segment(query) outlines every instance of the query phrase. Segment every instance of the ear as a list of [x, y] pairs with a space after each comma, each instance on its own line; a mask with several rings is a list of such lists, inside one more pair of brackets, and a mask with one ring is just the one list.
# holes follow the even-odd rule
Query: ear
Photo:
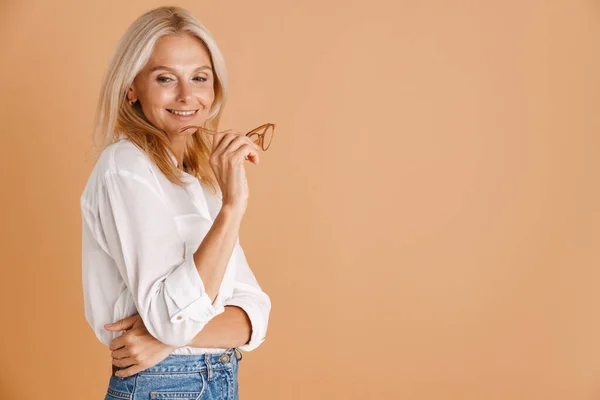
[[135, 102], [137, 101], [136, 94], [135, 96], [135, 91], [133, 87], [129, 87], [127, 95], [128, 101]]

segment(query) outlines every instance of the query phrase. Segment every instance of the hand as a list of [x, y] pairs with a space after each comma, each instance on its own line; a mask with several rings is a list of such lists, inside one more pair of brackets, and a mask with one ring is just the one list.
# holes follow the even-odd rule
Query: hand
[[122, 368], [127, 367], [129, 368], [117, 371], [115, 375], [121, 378], [124, 378], [135, 374], [155, 365], [164, 359], [177, 348], [163, 343], [149, 334], [139, 314], [135, 314], [131, 316], [120, 320], [112, 324], [105, 325], [105, 329], [109, 331], [117, 331], [128, 330], [124, 334], [112, 340], [109, 347], [112, 351], [112, 364]]
[[223, 197], [223, 205], [230, 204], [244, 211], [246, 207], [249, 193], [244, 164], [246, 158], [257, 166], [259, 162], [258, 146], [249, 138], [245, 134], [227, 131], [215, 133], [213, 137], [212, 148], [212, 152], [209, 163], [214, 173], [220, 187]]

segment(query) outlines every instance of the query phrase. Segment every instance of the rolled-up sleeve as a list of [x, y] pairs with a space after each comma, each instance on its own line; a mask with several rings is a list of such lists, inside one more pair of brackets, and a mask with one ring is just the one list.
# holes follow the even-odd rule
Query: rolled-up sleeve
[[250, 351], [255, 349], [265, 340], [267, 331], [271, 307], [271, 302], [270, 298], [262, 289], [258, 283], [248, 263], [238, 237], [234, 251], [237, 252], [238, 258], [237, 269], [232, 296], [224, 301], [225, 305], [237, 306], [243, 309], [249, 317], [252, 328], [251, 338], [247, 344], [238, 347], [238, 349], [245, 351]]
[[[107, 248], [133, 298], [138, 312], [150, 334], [164, 343], [179, 347], [188, 344], [212, 318], [224, 311], [221, 296], [217, 296], [213, 304], [207, 293], [196, 267], [192, 253], [185, 251], [185, 243], [179, 234], [173, 213], [161, 195], [160, 188], [145, 177], [130, 171], [106, 171], [99, 199], [98, 215]], [[210, 221], [206, 220], [206, 230], [210, 229]]]

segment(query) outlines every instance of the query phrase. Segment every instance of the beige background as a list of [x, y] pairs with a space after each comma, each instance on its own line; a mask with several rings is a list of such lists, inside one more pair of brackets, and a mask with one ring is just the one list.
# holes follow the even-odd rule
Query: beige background
[[[441, 1], [256, 1], [189, 1], [176, 3], [191, 10], [213, 33], [225, 54], [231, 77], [231, 91], [223, 126], [244, 130], [268, 121], [277, 123], [276, 139], [257, 167], [248, 163], [251, 198], [240, 236], [251, 266], [273, 303], [267, 341], [243, 358], [239, 377], [241, 399], [586, 400], [600, 399], [600, 255], [599, 129], [600, 125], [600, 2], [575, 0]], [[156, 1], [3, 1], [0, 5], [0, 115], [2, 122], [2, 251], [0, 399], [103, 399], [110, 374], [110, 355], [84, 320], [81, 280], [81, 226], [79, 198], [94, 162], [88, 156], [93, 116], [102, 76], [114, 47], [128, 25], [144, 11], [164, 3]]]

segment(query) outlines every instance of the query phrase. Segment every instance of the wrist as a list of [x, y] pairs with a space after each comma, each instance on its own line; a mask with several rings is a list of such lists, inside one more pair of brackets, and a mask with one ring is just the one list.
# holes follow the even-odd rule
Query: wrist
[[246, 206], [239, 202], [235, 202], [225, 201], [222, 205], [220, 212], [221, 213], [233, 218], [237, 217], [241, 219], [241, 218], [245, 212]]

